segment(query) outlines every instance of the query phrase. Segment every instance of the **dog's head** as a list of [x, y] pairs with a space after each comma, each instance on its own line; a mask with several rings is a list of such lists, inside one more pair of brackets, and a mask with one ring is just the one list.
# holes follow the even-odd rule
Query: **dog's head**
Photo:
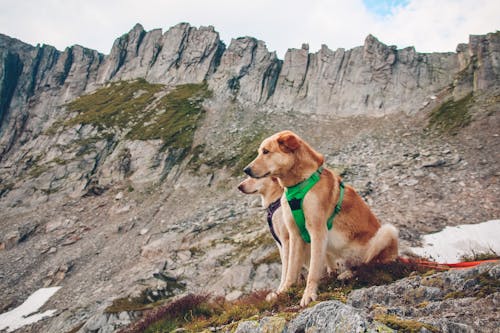
[[273, 202], [282, 195], [283, 189], [275, 177], [264, 177], [259, 179], [249, 177], [243, 181], [239, 184], [238, 188], [242, 193], [247, 194], [261, 194], [262, 206], [267, 207], [272, 202]]
[[248, 177], [238, 185], [238, 189], [245, 194], [259, 194], [264, 195], [271, 192], [282, 191], [282, 187], [279, 185], [278, 180], [274, 177], [263, 177], [258, 179], [254, 178]]
[[311, 168], [313, 173], [317, 168], [323, 164], [324, 160], [323, 156], [315, 151], [297, 135], [290, 131], [281, 131], [265, 139], [261, 144], [258, 150], [258, 155], [243, 171], [253, 178], [260, 178], [270, 176], [281, 178], [285, 177], [292, 169], [299, 170], [299, 173], [307, 173]]

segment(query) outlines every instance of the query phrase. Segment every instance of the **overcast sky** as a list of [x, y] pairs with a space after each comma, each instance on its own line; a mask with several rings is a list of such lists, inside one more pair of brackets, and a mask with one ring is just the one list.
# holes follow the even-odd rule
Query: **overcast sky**
[[325, 44], [332, 50], [343, 47], [347, 49], [362, 45], [366, 36], [371, 33], [387, 45], [396, 45], [400, 48], [414, 45], [419, 52], [454, 51], [458, 43], [467, 42], [469, 34], [483, 34], [500, 30], [500, 0], [249, 0], [245, 1], [235, 0], [0, 0], [0, 32], [31, 44], [50, 44], [61, 50], [68, 46], [78, 44], [108, 54], [115, 39], [128, 31], [137, 23], [141, 23], [146, 30], [161, 28], [165, 30], [180, 22], [187, 22], [195, 26], [213, 25], [228, 46], [232, 38], [251, 36], [265, 41], [270, 52], [276, 50], [281, 59], [288, 48], [300, 48], [303, 43], [308, 43], [313, 53]]

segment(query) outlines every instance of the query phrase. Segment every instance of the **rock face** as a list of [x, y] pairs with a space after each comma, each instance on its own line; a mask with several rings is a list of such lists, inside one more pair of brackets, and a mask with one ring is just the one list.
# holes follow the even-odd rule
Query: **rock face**
[[207, 27], [195, 28], [186, 23], [181, 23], [171, 28], [163, 34], [160, 29], [153, 30], [149, 32], [145, 31], [139, 23], [129, 32], [116, 40], [109, 55], [99, 70], [97, 82], [102, 83], [112, 80], [127, 80], [139, 78], [145, 78], [148, 82], [169, 84], [198, 83], [204, 80], [215, 71], [217, 64], [220, 60], [220, 56], [224, 49], [224, 44], [220, 41], [218, 33], [214, 31], [213, 27]]
[[[493, 332], [498, 330], [497, 310], [500, 294], [498, 286], [500, 264], [487, 264], [472, 269], [450, 271], [425, 277], [418, 276], [403, 279], [392, 284], [355, 290], [350, 293], [347, 304], [336, 301], [325, 301], [303, 311], [296, 317], [288, 322], [281, 317], [266, 317], [257, 321], [245, 321], [239, 324], [236, 333], [293, 332], [394, 332], [400, 331], [437, 332]], [[397, 318], [399, 327], [393, 330], [382, 322], [392, 323], [385, 318]], [[486, 290], [489, 296], [481, 298], [476, 297]]]
[[[367, 37], [363, 46], [348, 50], [340, 49], [333, 51], [324, 45], [317, 53], [310, 53], [306, 44], [300, 49], [289, 49], [283, 61], [279, 60], [274, 52], [269, 52], [263, 42], [249, 37], [234, 39], [227, 49], [212, 26], [196, 28], [182, 22], [164, 33], [159, 29], [146, 32], [138, 23], [132, 30], [115, 41], [110, 54], [106, 56], [80, 46], [72, 46], [61, 52], [48, 45], [33, 47], [3, 35], [0, 36], [0, 90], [1, 94], [0, 119], [3, 155], [20, 135], [28, 117], [46, 121], [50, 116], [48, 112], [85, 92], [91, 91], [108, 81], [143, 78], [150, 82], [168, 84], [199, 83], [207, 79], [217, 96], [223, 99], [230, 97], [239, 101], [283, 110], [334, 115], [355, 115], [359, 114], [378, 115], [397, 112], [411, 113], [419, 110], [430, 97], [455, 84], [468, 91], [482, 90], [497, 84], [500, 78], [498, 62], [500, 50], [500, 38], [498, 32], [482, 36], [471, 36], [469, 44], [459, 44], [456, 53], [417, 53], [412, 47], [400, 50], [382, 43], [372, 36]], [[454, 83], [459, 72], [461, 77]]]
[[68, 48], [62, 52], [48, 45], [34, 47], [0, 34], [0, 159], [2, 161], [15, 143], [22, 143], [36, 136], [54, 121], [60, 106], [111, 81], [145, 78], [148, 82], [165, 84], [198, 83], [207, 80], [217, 100], [237, 100], [243, 105], [254, 105], [260, 108], [330, 115], [381, 115], [398, 112], [414, 113], [430, 102], [432, 96], [455, 86], [458, 95], [462, 96], [472, 91], [478, 91], [496, 85], [500, 79], [500, 33], [493, 33], [483, 36], [471, 36], [469, 44], [459, 44], [456, 53], [441, 53], [421, 54], [410, 48], [400, 50], [382, 43], [372, 36], [367, 37], [364, 46], [348, 50], [340, 49], [333, 51], [324, 45], [317, 53], [310, 53], [306, 44], [300, 49], [289, 49], [283, 61], [279, 60], [274, 52], [269, 52], [263, 42], [249, 37], [234, 39], [227, 49], [212, 26], [196, 28], [182, 22], [163, 33], [158, 29], [147, 32], [138, 23], [132, 30], [115, 41], [110, 54], [106, 56], [77, 45]]

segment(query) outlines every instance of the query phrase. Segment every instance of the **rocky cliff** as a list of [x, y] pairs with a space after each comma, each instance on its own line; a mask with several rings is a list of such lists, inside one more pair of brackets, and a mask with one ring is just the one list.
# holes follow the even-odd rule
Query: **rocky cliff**
[[397, 50], [368, 35], [364, 45], [350, 50], [330, 50], [325, 46], [316, 53], [309, 53], [308, 46], [289, 50], [282, 61], [263, 42], [250, 37], [235, 38], [226, 47], [212, 27], [195, 28], [184, 22], [167, 30], [144, 31], [140, 24], [116, 40], [108, 56], [76, 45], [61, 52], [50, 46], [32, 46], [0, 34], [0, 312], [15, 307], [39, 287], [63, 285], [47, 306], [58, 309], [56, 317], [23, 329], [27, 331], [66, 332], [78, 327], [85, 333], [117, 329], [134, 318], [133, 310], [122, 319], [105, 311], [116, 300], [147, 296], [148, 304], [188, 291], [212, 293], [234, 299], [249, 291], [276, 286], [280, 268], [273, 243], [264, 223], [258, 199], [240, 194], [234, 189], [241, 179], [241, 169], [251, 160], [261, 139], [277, 130], [292, 129], [307, 139], [347, 181], [356, 187], [381, 220], [398, 225], [404, 245], [417, 244], [420, 234], [439, 230], [448, 225], [480, 222], [498, 217], [500, 190], [498, 184], [500, 33], [470, 37], [469, 44], [459, 44], [456, 53], [419, 54], [412, 48]]
[[[459, 44], [456, 53], [417, 53], [413, 47], [400, 50], [382, 43], [373, 36], [368, 36], [363, 46], [348, 50], [340, 49], [333, 51], [324, 45], [317, 53], [310, 53], [306, 43], [301, 49], [289, 49], [283, 61], [267, 49], [264, 42], [248, 37], [234, 39], [227, 48], [212, 27], [196, 28], [182, 22], [164, 33], [159, 29], [146, 32], [139, 23], [128, 33], [118, 38], [107, 56], [79, 46], [70, 47], [61, 52], [48, 45], [33, 47], [3, 35], [0, 39], [0, 89], [2, 100], [0, 107], [1, 155], [6, 154], [24, 128], [29, 108], [30, 118], [39, 118], [42, 123], [49, 117], [46, 113], [84, 93], [90, 92], [110, 81], [144, 78], [150, 83], [173, 84], [209, 82], [217, 98], [226, 99], [230, 97], [244, 103], [261, 106], [266, 109], [291, 110], [298, 112], [334, 115], [381, 115], [398, 112], [415, 113], [446, 88], [459, 86], [462, 96], [471, 91], [486, 89], [498, 83], [500, 74], [498, 69], [499, 33], [493, 33], [483, 36], [471, 36], [469, 44]], [[39, 130], [32, 119], [29, 123], [36, 134]]]

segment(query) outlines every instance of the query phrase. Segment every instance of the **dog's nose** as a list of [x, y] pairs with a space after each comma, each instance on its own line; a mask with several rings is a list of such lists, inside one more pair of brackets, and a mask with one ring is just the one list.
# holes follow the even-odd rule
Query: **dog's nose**
[[252, 172], [251, 173], [251, 169], [250, 167], [246, 167], [243, 171], [248, 175], [251, 176]]
[[243, 185], [241, 184], [237, 187], [238, 189], [239, 190], [242, 192], [243, 192]]

